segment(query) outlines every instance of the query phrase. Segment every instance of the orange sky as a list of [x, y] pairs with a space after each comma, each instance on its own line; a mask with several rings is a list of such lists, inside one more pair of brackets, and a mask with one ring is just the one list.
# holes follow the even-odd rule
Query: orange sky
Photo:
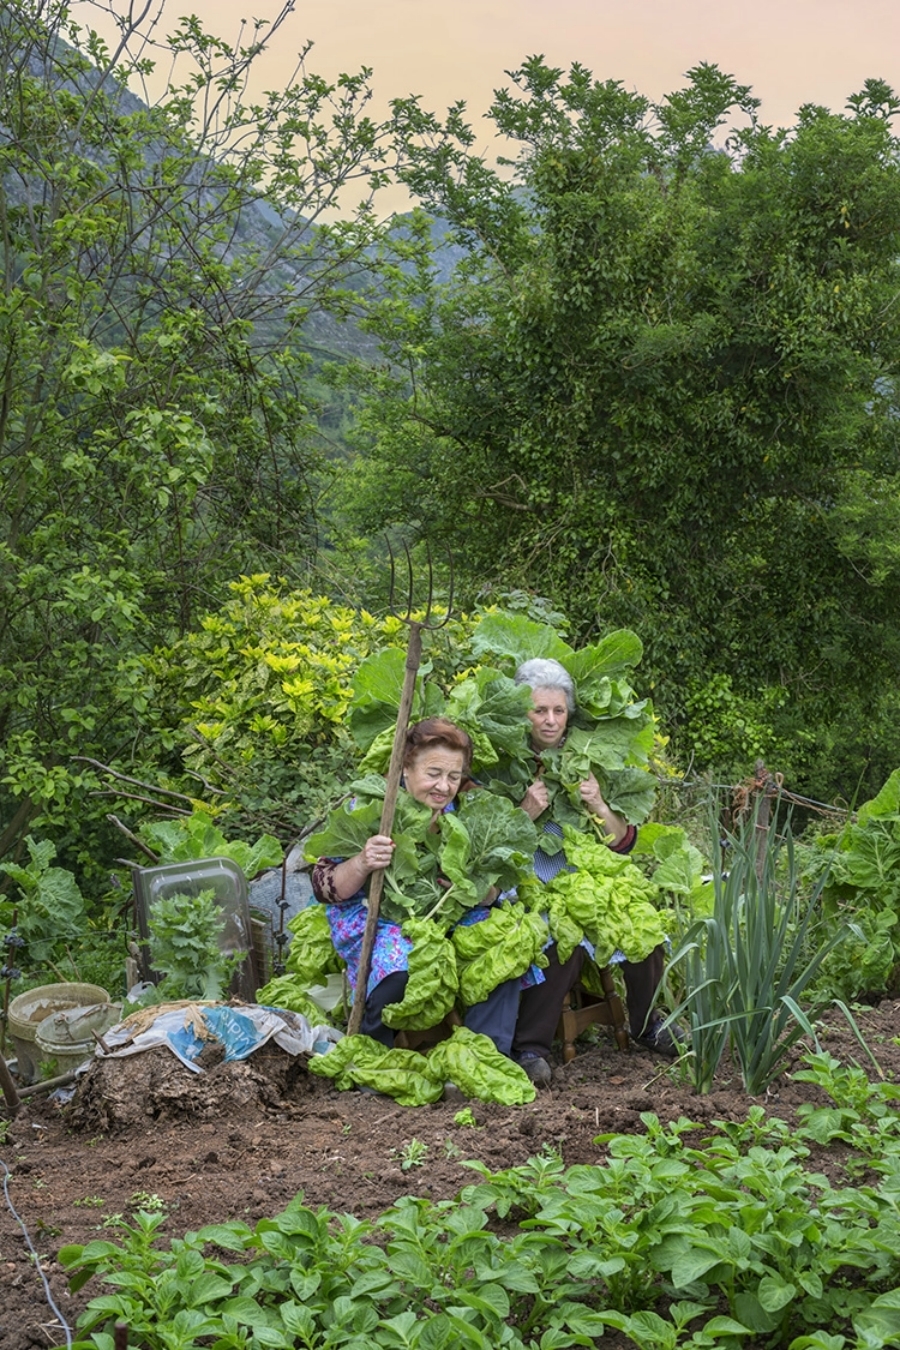
[[[259, 67], [263, 86], [275, 87], [287, 74], [306, 38], [316, 43], [307, 66], [328, 78], [365, 64], [374, 67], [373, 81], [382, 111], [390, 97], [421, 93], [426, 106], [441, 111], [455, 99], [465, 98], [475, 123], [488, 105], [493, 89], [504, 82], [503, 72], [537, 51], [563, 67], [578, 59], [602, 79], [613, 78], [654, 99], [681, 85], [684, 71], [702, 60], [714, 62], [752, 88], [763, 101], [761, 116], [766, 123], [790, 124], [799, 105], [811, 101], [842, 110], [847, 95], [861, 87], [865, 77], [878, 76], [900, 89], [900, 0], [755, 0], [754, 4], [703, 0], [444, 0], [300, 0]], [[280, 6], [273, 0], [166, 0], [161, 28], [168, 31], [181, 13], [196, 12], [208, 29], [230, 40], [236, 39], [241, 17], [272, 18]], [[113, 10], [123, 12], [127, 0], [107, 0]]]

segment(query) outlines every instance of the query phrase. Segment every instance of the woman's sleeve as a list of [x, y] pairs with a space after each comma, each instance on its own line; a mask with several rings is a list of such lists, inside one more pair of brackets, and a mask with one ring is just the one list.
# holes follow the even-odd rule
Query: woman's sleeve
[[631, 852], [635, 847], [637, 836], [637, 827], [632, 824], [627, 826], [626, 832], [622, 839], [616, 845], [608, 845], [612, 851], [618, 854], [626, 854]]
[[311, 882], [314, 896], [321, 904], [337, 904], [342, 902], [335, 890], [334, 873], [340, 860], [322, 857], [318, 859], [313, 868]]

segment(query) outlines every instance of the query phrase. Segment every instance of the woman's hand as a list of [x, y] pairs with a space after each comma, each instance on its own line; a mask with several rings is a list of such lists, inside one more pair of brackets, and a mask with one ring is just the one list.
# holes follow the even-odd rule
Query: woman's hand
[[601, 793], [598, 781], [592, 772], [588, 778], [579, 783], [579, 790], [583, 803], [591, 814], [601, 815], [609, 810]]
[[391, 862], [395, 845], [389, 836], [377, 835], [369, 838], [358, 856], [362, 865], [368, 874], [376, 870], [387, 868]]
[[613, 845], [619, 844], [627, 832], [627, 822], [617, 813], [611, 810], [603, 798], [596, 776], [592, 773], [578, 785], [581, 799], [589, 813], [600, 820]]
[[546, 810], [549, 804], [549, 793], [546, 785], [539, 777], [528, 788], [520, 804], [521, 810], [522, 808], [533, 822]]
[[332, 875], [334, 889], [338, 900], [349, 900], [360, 891], [371, 874], [375, 871], [385, 869], [390, 865], [395, 845], [389, 836], [377, 835], [369, 838], [360, 852], [352, 857], [341, 862], [336, 866]]

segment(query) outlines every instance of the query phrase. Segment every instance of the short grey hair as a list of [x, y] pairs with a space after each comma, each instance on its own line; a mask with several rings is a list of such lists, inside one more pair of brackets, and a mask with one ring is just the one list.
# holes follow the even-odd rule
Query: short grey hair
[[516, 671], [514, 678], [515, 684], [524, 685], [532, 689], [544, 688], [558, 690], [564, 693], [569, 714], [574, 713], [576, 705], [576, 694], [574, 682], [564, 667], [557, 660], [545, 658], [533, 658], [522, 663]]

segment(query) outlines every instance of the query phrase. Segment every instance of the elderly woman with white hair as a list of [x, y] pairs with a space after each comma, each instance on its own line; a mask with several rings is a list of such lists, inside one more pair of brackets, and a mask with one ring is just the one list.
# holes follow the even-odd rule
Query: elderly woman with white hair
[[[522, 992], [512, 1054], [538, 1087], [550, 1086], [549, 1054], [565, 997], [577, 980], [588, 952], [580, 945], [566, 962], [560, 964], [555, 942], [547, 950], [549, 961], [542, 983]], [[569, 722], [576, 709], [576, 694], [573, 679], [558, 661], [537, 657], [522, 664], [516, 672], [515, 681], [532, 689], [532, 707], [528, 714], [531, 725], [531, 744], [535, 754], [564, 745]], [[641, 962], [622, 962], [631, 1037], [640, 1046], [671, 1058], [678, 1054], [678, 1045], [662, 1014], [652, 1006], [663, 972], [663, 949], [659, 946]], [[637, 830], [607, 805], [593, 772], [578, 787], [586, 810], [605, 824], [609, 848], [618, 853], [629, 853], [635, 845]], [[535, 777], [520, 804], [532, 820], [537, 821], [549, 806], [549, 790], [540, 775], [540, 763], [536, 758]], [[538, 881], [547, 883], [566, 868], [572, 869], [562, 849], [549, 853], [538, 847], [533, 864]], [[544, 831], [562, 836], [561, 828], [551, 820], [544, 825]]]

